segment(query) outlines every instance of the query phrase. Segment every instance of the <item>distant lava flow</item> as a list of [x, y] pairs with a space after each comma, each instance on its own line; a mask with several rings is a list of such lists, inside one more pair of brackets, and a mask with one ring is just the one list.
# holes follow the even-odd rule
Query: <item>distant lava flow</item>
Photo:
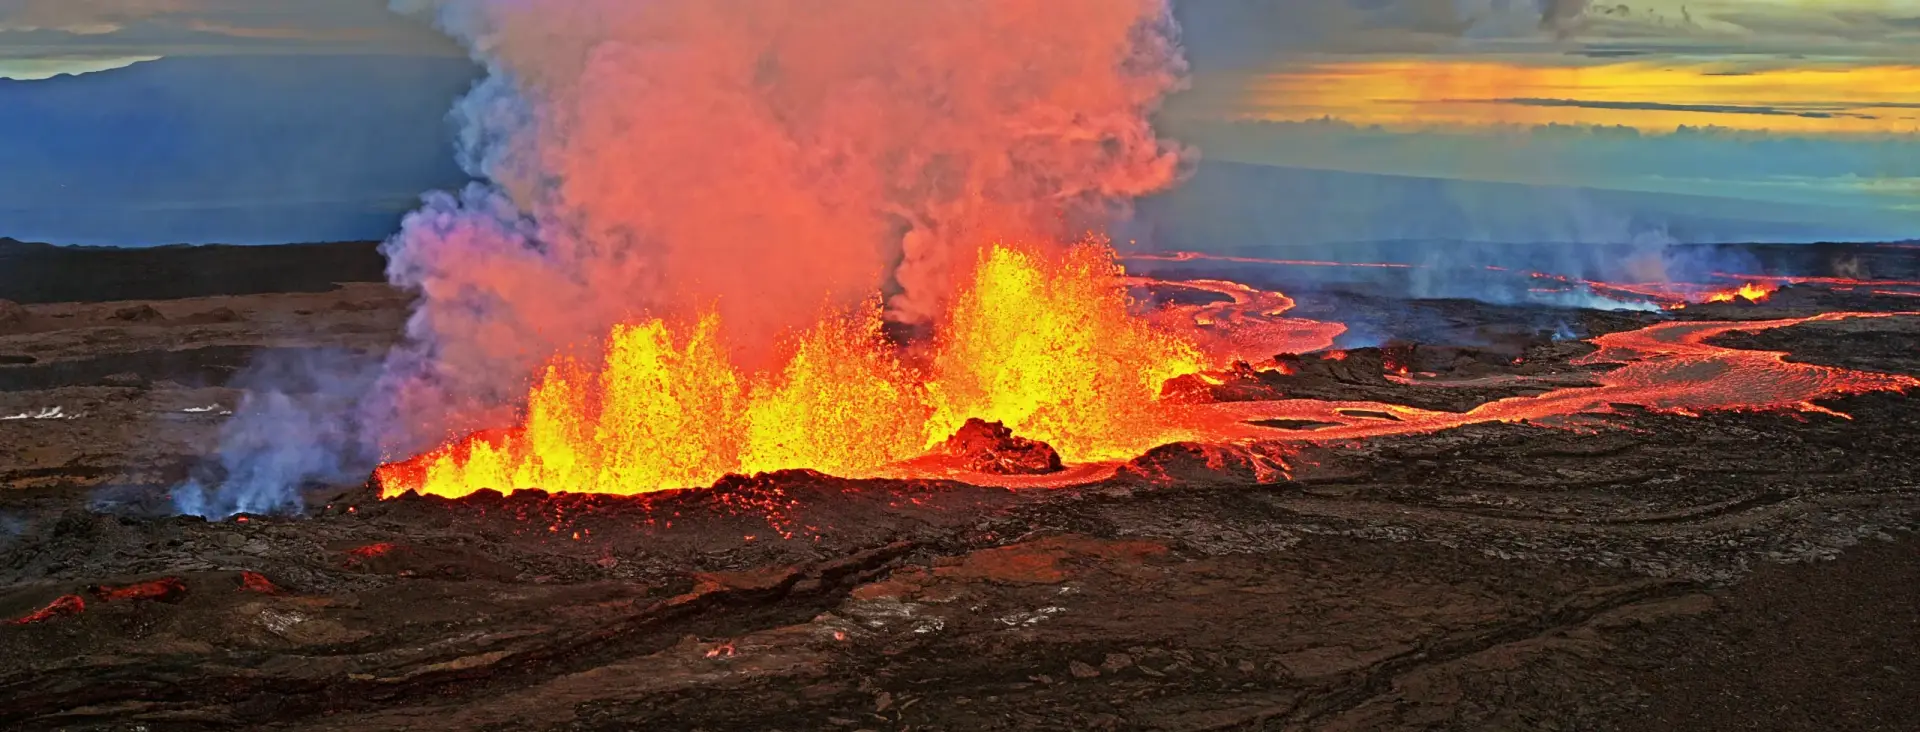
[[1276, 354], [1303, 354], [1329, 349], [1347, 327], [1340, 323], [1283, 317], [1296, 303], [1283, 293], [1261, 290], [1236, 282], [1221, 280], [1162, 280], [1132, 276], [1126, 280], [1131, 285], [1163, 292], [1185, 290], [1216, 295], [1223, 299], [1201, 304], [1168, 303], [1150, 317], [1165, 330], [1181, 334], [1201, 349], [1216, 368], [1229, 367], [1236, 362], [1259, 363], [1270, 361]]
[[1159, 253], [1136, 253], [1123, 256], [1122, 260], [1173, 262], [1192, 262], [1196, 261], [1253, 264], [1293, 266], [1382, 268], [1387, 269], [1411, 269], [1419, 266], [1403, 263], [1360, 263], [1320, 260], [1301, 260], [1243, 257], [1185, 251]]
[[[1191, 431], [1205, 441], [1331, 440], [1424, 432], [1485, 422], [1551, 421], [1584, 413], [1610, 413], [1616, 404], [1635, 405], [1655, 411], [1689, 415], [1718, 410], [1790, 410], [1839, 414], [1812, 403], [1820, 398], [1879, 391], [1903, 391], [1920, 386], [1920, 379], [1785, 361], [1786, 353], [1742, 350], [1706, 344], [1706, 340], [1734, 331], [1760, 331], [1814, 322], [1861, 318], [1920, 316], [1916, 313], [1830, 313], [1810, 317], [1747, 322], [1670, 322], [1591, 339], [1600, 350], [1575, 361], [1580, 364], [1622, 363], [1620, 368], [1595, 376], [1599, 386], [1562, 388], [1536, 396], [1501, 399], [1463, 413], [1438, 412], [1382, 403], [1293, 400], [1195, 405], [1188, 420]], [[1258, 426], [1259, 421], [1304, 420], [1334, 425], [1304, 435]], [[1357, 415], [1391, 415], [1391, 420]]]
[[[1536, 292], [1559, 293], [1583, 289], [1600, 296], [1625, 301], [1642, 301], [1672, 310], [1682, 309], [1691, 304], [1745, 302], [1752, 303], [1763, 302], [1784, 285], [1817, 284], [1843, 291], [1860, 288], [1872, 288], [1873, 295], [1920, 296], [1920, 281], [1870, 280], [1830, 277], [1746, 274], [1714, 272], [1709, 277], [1723, 282], [1706, 284], [1678, 282], [1609, 282], [1546, 272], [1531, 272], [1490, 265], [1484, 269], [1495, 272], [1507, 272], [1531, 278]], [[1222, 255], [1185, 251], [1131, 254], [1120, 257], [1124, 261], [1179, 263], [1202, 262], [1298, 267], [1334, 267], [1376, 269], [1428, 269], [1424, 264], [1285, 259]]]

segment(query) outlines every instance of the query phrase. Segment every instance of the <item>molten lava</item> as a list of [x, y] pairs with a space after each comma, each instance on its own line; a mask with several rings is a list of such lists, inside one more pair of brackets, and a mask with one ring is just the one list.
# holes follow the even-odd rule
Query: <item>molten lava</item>
[[997, 246], [984, 251], [971, 286], [956, 300], [942, 332], [927, 387], [934, 410], [921, 447], [931, 447], [957, 431], [970, 417], [1002, 423], [1021, 436], [1049, 443], [1070, 461], [1123, 459], [1179, 436], [1159, 405], [1160, 388], [1171, 378], [1206, 368], [1205, 357], [1192, 345], [1157, 331], [1133, 313], [1122, 271], [1105, 248], [1080, 245], [1053, 262], [1034, 253]]
[[1230, 369], [1235, 362], [1268, 365], [1276, 355], [1309, 353], [1329, 349], [1346, 329], [1345, 324], [1283, 317], [1296, 303], [1282, 293], [1261, 290], [1235, 282], [1220, 280], [1190, 280], [1166, 281], [1137, 277], [1128, 279], [1135, 286], [1195, 290], [1222, 296], [1225, 300], [1199, 305], [1169, 305], [1153, 316], [1153, 321], [1169, 331], [1179, 333], [1203, 351], [1213, 369]]
[[27, 625], [45, 622], [60, 617], [81, 614], [85, 609], [85, 600], [77, 595], [65, 595], [57, 598], [46, 605], [25, 616], [8, 621], [12, 625]]
[[1765, 300], [1778, 289], [1777, 285], [1748, 282], [1737, 288], [1709, 293], [1705, 297], [1702, 301], [1708, 303], [1733, 302], [1737, 300], [1744, 300], [1748, 302], [1759, 302]]
[[[1898, 315], [1845, 313], [1759, 322], [1670, 322], [1592, 339], [1600, 350], [1577, 363], [1622, 365], [1595, 377], [1600, 386], [1574, 386], [1491, 402], [1462, 414], [1367, 402], [1291, 400], [1205, 404], [1161, 396], [1164, 383], [1186, 373], [1219, 384], [1208, 372], [1259, 363], [1285, 370], [1272, 356], [1326, 349], [1343, 326], [1283, 317], [1294, 303], [1283, 295], [1225, 281], [1128, 279], [1105, 246], [1081, 245], [1056, 254], [1005, 245], [984, 249], [926, 352], [910, 359], [884, 337], [878, 300], [828, 315], [784, 345], [779, 368], [749, 374], [732, 363], [723, 344], [725, 324], [713, 314], [692, 322], [644, 321], [614, 327], [596, 362], [555, 359], [532, 386], [521, 425], [471, 435], [377, 472], [384, 498], [411, 492], [457, 498], [483, 489], [630, 494], [711, 484], [725, 476], [803, 467], [846, 477], [949, 478], [1005, 487], [1074, 485], [1111, 477], [1120, 462], [1179, 440], [1218, 445], [1337, 440], [1432, 431], [1485, 422], [1566, 422], [1625, 403], [1685, 416], [1730, 409], [1833, 412], [1814, 403], [1830, 396], [1920, 387], [1916, 378], [1789, 362], [1783, 354], [1707, 345], [1707, 339], [1735, 330], [1760, 330], [1842, 318]], [[986, 471], [939, 458], [968, 420], [1000, 423], [1009, 434], [1058, 451], [1041, 470]], [[1128, 286], [1201, 291], [1219, 298], [1201, 305], [1172, 304], [1149, 316], [1138, 314]], [[1708, 301], [1764, 300], [1775, 288], [1758, 280]], [[1307, 435], [1263, 425], [1304, 421], [1327, 425]], [[1406, 363], [1389, 355], [1389, 380], [1411, 384]], [[1699, 290], [1667, 296], [1700, 301]]]
[[159, 579], [126, 585], [114, 586], [96, 586], [90, 589], [93, 595], [104, 601], [135, 600], [165, 600], [174, 598], [186, 593], [187, 589], [185, 582], [177, 577], [165, 577]]
[[1580, 364], [1619, 363], [1623, 366], [1595, 377], [1601, 386], [1564, 387], [1539, 395], [1501, 399], [1462, 413], [1431, 411], [1388, 403], [1292, 400], [1194, 405], [1187, 426], [1205, 442], [1286, 441], [1304, 438], [1253, 423], [1295, 420], [1323, 422], [1334, 426], [1314, 430], [1306, 441], [1336, 440], [1426, 432], [1479, 423], [1562, 420], [1584, 413], [1608, 413], [1618, 404], [1638, 405], [1654, 411], [1694, 415], [1715, 410], [1774, 410], [1838, 414], [1813, 403], [1816, 399], [1880, 391], [1904, 391], [1920, 387], [1918, 378], [1786, 361], [1786, 353], [1743, 350], [1707, 344], [1709, 339], [1734, 331], [1760, 331], [1809, 323], [1854, 318], [1912, 316], [1920, 313], [1833, 313], [1802, 318], [1736, 322], [1671, 322], [1593, 338], [1599, 350], [1576, 361]]
[[1402, 263], [1370, 262], [1347, 262], [1320, 260], [1275, 259], [1211, 254], [1191, 251], [1177, 251], [1162, 253], [1139, 253], [1126, 255], [1121, 259], [1128, 260], [1170, 262], [1192, 262], [1196, 261], [1289, 266], [1378, 268], [1387, 269], [1415, 269], [1418, 265]]
[[784, 366], [773, 373], [744, 373], [730, 363], [721, 344], [724, 324], [713, 314], [687, 325], [655, 320], [615, 327], [597, 365], [555, 360], [532, 389], [524, 422], [516, 428], [478, 433], [411, 460], [382, 467], [377, 474], [387, 498], [408, 491], [456, 498], [484, 489], [628, 494], [710, 484], [727, 474], [806, 468], [852, 477], [874, 475], [938, 446], [972, 417], [1002, 423], [1022, 436], [1050, 444], [1071, 462], [1117, 460], [1186, 436], [1159, 397], [1165, 380], [1206, 368], [1206, 357], [1191, 343], [1155, 329], [1135, 314], [1122, 272], [1105, 246], [1081, 245], [1054, 256], [1012, 246], [983, 249], [969, 285], [956, 297], [925, 365], [910, 368], [881, 334], [878, 302], [828, 316], [788, 345]]

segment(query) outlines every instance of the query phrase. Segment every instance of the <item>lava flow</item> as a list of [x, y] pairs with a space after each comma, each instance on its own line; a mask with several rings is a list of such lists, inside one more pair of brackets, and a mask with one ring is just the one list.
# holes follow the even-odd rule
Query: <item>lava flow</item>
[[[1813, 401], [1835, 395], [1913, 389], [1920, 379], [1789, 362], [1783, 353], [1731, 349], [1706, 343], [1717, 335], [1876, 314], [1841, 313], [1759, 322], [1671, 322], [1592, 339], [1600, 349], [1575, 363], [1622, 365], [1596, 377], [1599, 386], [1562, 387], [1540, 395], [1496, 400], [1464, 413], [1437, 412], [1383, 403], [1304, 400], [1195, 404], [1162, 396], [1163, 385], [1175, 376], [1228, 369], [1238, 362], [1270, 365], [1273, 355], [1328, 349], [1343, 325], [1285, 318], [1292, 299], [1225, 280], [1165, 281], [1126, 276], [1104, 245], [1081, 245], [1056, 254], [997, 245], [981, 251], [970, 285], [957, 296], [927, 353], [909, 359], [882, 335], [879, 303], [829, 315], [788, 344], [782, 368], [745, 374], [728, 361], [717, 315], [686, 324], [654, 320], [615, 327], [597, 364], [554, 360], [531, 391], [524, 420], [517, 427], [481, 432], [376, 472], [385, 498], [411, 492], [457, 498], [483, 489], [626, 494], [708, 485], [724, 476], [802, 467], [844, 477], [937, 477], [1010, 487], [1077, 484], [1108, 476], [1119, 462], [1171, 441], [1222, 444], [1342, 439], [1432, 431], [1476, 423], [1562, 420], [1627, 404], [1681, 415], [1728, 409], [1826, 411]], [[936, 449], [971, 418], [1001, 423], [1014, 434], [1051, 445], [1068, 465], [1041, 475], [979, 476], [939, 462]], [[1150, 315], [1137, 315], [1128, 287], [1197, 291], [1213, 299], [1200, 304], [1173, 303]], [[1330, 425], [1309, 434], [1263, 426], [1257, 423], [1302, 420]], [[1764, 299], [1770, 288], [1751, 284], [1726, 298]]]
[[[1433, 431], [1477, 423], [1535, 421], [1547, 423], [1585, 413], [1606, 413], [1625, 403], [1654, 411], [1689, 415], [1718, 410], [1789, 410], [1839, 414], [1813, 403], [1821, 398], [1880, 391], [1903, 391], [1920, 387], [1918, 378], [1786, 361], [1786, 353], [1743, 350], [1707, 344], [1707, 340], [1733, 331], [1760, 331], [1814, 322], [1873, 317], [1916, 316], [1920, 313], [1830, 313], [1802, 318], [1736, 322], [1670, 322], [1591, 339], [1600, 350], [1574, 361], [1584, 365], [1619, 363], [1623, 366], [1597, 376], [1598, 386], [1565, 387], [1539, 395], [1501, 399], [1463, 413], [1441, 412], [1383, 403], [1297, 400], [1194, 405], [1188, 428], [1209, 442], [1346, 439]], [[1280, 420], [1301, 420], [1331, 424], [1304, 437], [1255, 424]]]
[[1236, 282], [1221, 280], [1187, 280], [1171, 281], [1134, 277], [1127, 280], [1132, 285], [1162, 290], [1192, 290], [1220, 296], [1225, 299], [1198, 305], [1170, 304], [1153, 314], [1152, 320], [1166, 330], [1179, 333], [1202, 350], [1215, 368], [1229, 368], [1236, 362], [1255, 363], [1269, 362], [1276, 354], [1303, 354], [1329, 349], [1347, 327], [1340, 323], [1283, 317], [1296, 303], [1283, 293], [1261, 290]]
[[910, 366], [882, 336], [878, 302], [824, 318], [790, 345], [785, 365], [775, 373], [743, 373], [727, 361], [722, 345], [723, 323], [713, 314], [687, 325], [655, 320], [615, 327], [597, 365], [555, 360], [531, 392], [524, 422], [516, 428], [478, 433], [406, 462], [384, 466], [376, 473], [387, 498], [409, 491], [456, 498], [483, 489], [629, 494], [710, 484], [727, 474], [806, 468], [849, 477], [877, 475], [942, 443], [972, 417], [1002, 423], [1024, 437], [1044, 441], [1075, 462], [1122, 460], [1157, 445], [1186, 438], [1161, 401], [1160, 388], [1169, 378], [1205, 369], [1206, 358], [1195, 345], [1157, 330], [1135, 314], [1122, 273], [1105, 246], [1080, 245], [1057, 256], [999, 245], [982, 250], [971, 284], [953, 302], [928, 359]]

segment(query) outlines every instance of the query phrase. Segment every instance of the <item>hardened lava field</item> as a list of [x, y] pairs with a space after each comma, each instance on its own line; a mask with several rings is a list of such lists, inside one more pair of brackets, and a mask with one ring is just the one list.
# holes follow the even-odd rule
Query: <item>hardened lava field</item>
[[[1168, 254], [1123, 260], [1132, 290], [1167, 322], [1192, 323], [1205, 373], [1174, 378], [1154, 408], [1156, 446], [1114, 454], [1047, 433], [1047, 423], [1009, 407], [951, 433], [964, 418], [919, 416], [883, 460], [842, 450], [839, 470], [754, 472], [755, 457], [641, 497], [541, 490], [470, 469], [442, 474], [509, 485], [421, 496], [426, 459], [394, 455], [381, 481], [307, 486], [305, 514], [214, 521], [173, 515], [166, 491], [204, 467], [244, 386], [281, 363], [381, 353], [400, 330], [409, 299], [384, 287], [371, 245], [313, 249], [99, 252], [57, 266], [142, 272], [158, 257], [198, 257], [195, 267], [285, 271], [301, 281], [209, 276], [253, 290], [1, 292], [0, 324], [0, 656], [0, 725], [10, 729], [1248, 729], [1914, 729], [1920, 662], [1909, 639], [1920, 620], [1920, 415], [1912, 388], [1920, 374], [1920, 250], [1860, 245], [1817, 250], [1851, 265], [1843, 274], [1802, 263], [1685, 286], [1593, 282], [1488, 269], [1549, 301], [1570, 292], [1646, 303], [1621, 311], [1394, 296], [1402, 270], [1387, 266], [1304, 289], [1288, 282], [1306, 268], [1362, 270], [1336, 263]], [[744, 406], [735, 434], [767, 455]], [[439, 459], [485, 439], [458, 435]], [[1270, 361], [1248, 350], [1306, 350]], [[530, 477], [551, 465], [520, 455]], [[901, 402], [937, 415], [940, 401]]]

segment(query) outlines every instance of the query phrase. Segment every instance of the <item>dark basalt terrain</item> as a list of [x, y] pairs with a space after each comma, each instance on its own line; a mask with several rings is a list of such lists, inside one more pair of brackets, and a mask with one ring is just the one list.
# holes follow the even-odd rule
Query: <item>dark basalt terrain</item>
[[[0, 418], [0, 460], [0, 728], [94, 730], [1162, 729], [1181, 730], [1913, 730], [1920, 718], [1920, 395], [1878, 393], [1820, 402], [1844, 415], [1731, 411], [1692, 417], [1621, 408], [1576, 430], [1503, 423], [1279, 451], [1291, 474], [1269, 481], [1248, 453], [1178, 444], [1148, 453], [1111, 480], [1081, 488], [1009, 491], [947, 482], [849, 481], [796, 470], [637, 499], [531, 493], [378, 501], [372, 484], [313, 489], [307, 515], [214, 522], [165, 515], [165, 492], [211, 454], [242, 386], [276, 361], [379, 353], [399, 332], [409, 299], [358, 273], [371, 249], [339, 248], [329, 284], [250, 294], [205, 289], [133, 296], [2, 297], [28, 303], [0, 314]], [[1512, 384], [1470, 382], [1513, 373], [1577, 384], [1592, 368], [1568, 365], [1592, 347], [1515, 327], [1525, 308], [1424, 300], [1407, 310], [1443, 315], [1449, 329], [1410, 329], [1335, 364], [1308, 356], [1291, 376], [1251, 374], [1231, 388], [1461, 409], [1515, 393]], [[1730, 334], [1721, 345], [1789, 352], [1795, 360], [1920, 375], [1920, 317], [1891, 317]], [[1920, 298], [1799, 286], [1766, 303], [1688, 308], [1679, 318], [1768, 319], [1835, 310], [1920, 310]], [[1667, 315], [1547, 312], [1590, 335], [1635, 328]], [[1302, 311], [1393, 310], [1375, 296], [1329, 292], [1301, 298]], [[1379, 378], [1382, 360], [1404, 359], [1458, 386], [1411, 386]], [[236, 272], [285, 266], [276, 249], [228, 253]], [[90, 273], [122, 266], [97, 254], [62, 254]], [[85, 279], [50, 269], [39, 279]]]

